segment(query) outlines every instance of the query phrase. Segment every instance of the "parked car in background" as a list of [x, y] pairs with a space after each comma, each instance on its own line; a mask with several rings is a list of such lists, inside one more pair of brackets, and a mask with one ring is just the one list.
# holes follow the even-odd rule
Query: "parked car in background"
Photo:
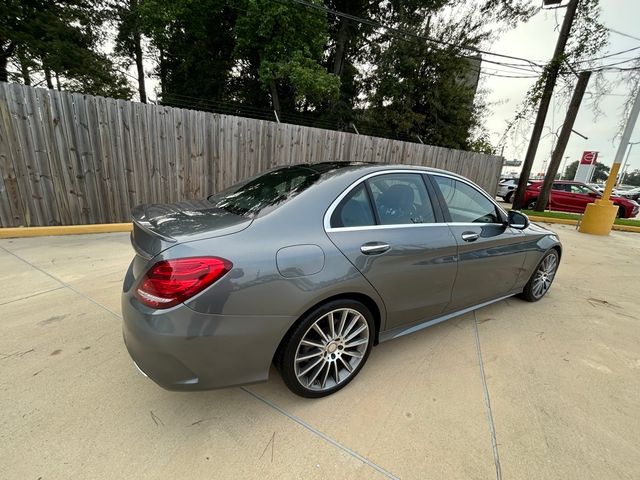
[[[511, 203], [514, 193], [517, 188], [519, 178], [509, 178], [507, 179], [503, 179], [499, 182], [497, 192], [497, 196], [501, 198], [506, 202]], [[529, 185], [532, 182], [528, 182]]]
[[[552, 186], [548, 207], [549, 210], [553, 210], [578, 213], [584, 213], [587, 204], [592, 203], [597, 199], [601, 198], [601, 194], [584, 183], [572, 181], [555, 181]], [[611, 196], [610, 199], [619, 207], [618, 214], [618, 218], [630, 218], [635, 217], [640, 209], [640, 205], [634, 201], [618, 196]], [[543, 182], [533, 182], [526, 190], [524, 203], [527, 209], [533, 209], [538, 198]]]
[[601, 194], [604, 192], [605, 187], [603, 184], [593, 183], [586, 184], [594, 190]]
[[549, 291], [561, 258], [561, 245], [556, 234], [529, 222], [525, 214], [506, 211], [482, 189], [457, 174], [420, 167], [341, 163], [298, 165], [277, 168], [204, 199], [166, 205], [141, 205], [132, 210], [134, 225], [131, 240], [136, 253], [123, 281], [122, 300], [124, 342], [138, 368], [161, 386], [174, 390], [200, 390], [265, 381], [274, 362], [288, 388], [303, 397], [322, 397], [343, 388], [359, 373], [375, 344], [388, 341], [516, 294], [528, 301], [538, 301]]
[[640, 187], [636, 187], [628, 190], [625, 190], [618, 193], [619, 196], [638, 202], [640, 201]]

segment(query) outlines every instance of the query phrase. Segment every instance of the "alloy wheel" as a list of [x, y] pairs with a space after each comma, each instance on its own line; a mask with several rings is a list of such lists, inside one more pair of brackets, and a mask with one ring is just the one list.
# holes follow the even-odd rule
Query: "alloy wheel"
[[298, 382], [305, 388], [316, 391], [323, 391], [332, 389], [344, 382], [352, 376], [365, 355], [369, 344], [370, 329], [366, 319], [359, 311], [349, 308], [340, 308], [331, 311], [318, 318], [306, 331], [296, 349], [294, 370]]
[[537, 299], [541, 298], [549, 289], [556, 273], [558, 262], [558, 257], [554, 254], [550, 254], [543, 259], [534, 276], [532, 287], [532, 294]]

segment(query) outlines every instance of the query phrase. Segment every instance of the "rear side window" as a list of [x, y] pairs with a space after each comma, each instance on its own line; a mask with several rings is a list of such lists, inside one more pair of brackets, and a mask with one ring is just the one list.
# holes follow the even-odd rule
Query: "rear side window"
[[480, 191], [465, 183], [451, 178], [434, 175], [433, 178], [439, 187], [449, 211], [452, 222], [467, 223], [500, 223], [495, 205], [484, 195]]
[[331, 218], [331, 227], [347, 227], [370, 226], [376, 224], [375, 219], [364, 183], [362, 183], [356, 187], [345, 197], [334, 211]]
[[406, 224], [435, 223], [435, 217], [434, 210], [421, 175], [400, 173], [398, 174], [389, 174], [376, 176], [368, 180], [377, 214], [381, 225]]
[[215, 207], [240, 216], [253, 217], [268, 207], [276, 207], [308, 188], [320, 178], [320, 173], [313, 169], [302, 166], [292, 166], [270, 171], [246, 183], [234, 186], [218, 194], [212, 195], [208, 199]]

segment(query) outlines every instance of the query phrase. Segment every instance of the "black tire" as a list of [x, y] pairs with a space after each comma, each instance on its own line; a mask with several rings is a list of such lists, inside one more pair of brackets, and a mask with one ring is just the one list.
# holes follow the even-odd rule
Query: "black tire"
[[616, 204], [617, 207], [618, 205], [618, 210], [617, 215], [616, 213], [617, 218], [625, 218], [625, 214], [626, 212], [623, 206]]
[[513, 191], [509, 192], [508, 192], [504, 198], [503, 198], [506, 203], [511, 203], [511, 202], [513, 195]]
[[537, 204], [537, 199], [532, 199], [527, 205], [527, 210], [534, 210], [535, 208], [536, 202]]
[[[357, 300], [339, 299], [321, 305], [302, 317], [282, 341], [275, 363], [287, 387], [294, 393], [303, 397], [312, 398], [320, 398], [334, 393], [348, 385], [357, 375], [366, 362], [373, 346], [375, 334], [375, 326], [372, 314], [366, 306]], [[344, 380], [336, 381], [335, 376], [331, 379], [335, 385], [326, 387], [317, 385], [315, 389], [303, 385], [296, 374], [296, 357], [298, 350], [302, 348], [301, 342], [311, 331], [316, 322], [323, 319], [329, 313], [341, 309], [355, 311], [362, 316], [368, 329], [368, 342], [362, 344], [362, 348], [365, 348], [357, 364]], [[320, 368], [321, 373], [326, 363], [328, 371], [334, 374], [331, 365], [327, 362], [332, 361], [339, 366], [338, 360], [330, 360], [326, 352], [321, 356], [326, 357]], [[342, 353], [348, 352], [345, 347]], [[320, 383], [321, 374], [318, 378], [318, 383]], [[354, 313], [352, 318], [356, 317]]]
[[[535, 302], [543, 298], [550, 288], [557, 272], [560, 260], [558, 251], [555, 249], [551, 249], [544, 255], [536, 267], [524, 288], [522, 293], [519, 294], [519, 297], [529, 302]], [[536, 276], [543, 265], [550, 256], [555, 256], [555, 266], [552, 278], [551, 278], [549, 283], [545, 290], [540, 294], [536, 294], [535, 287]]]

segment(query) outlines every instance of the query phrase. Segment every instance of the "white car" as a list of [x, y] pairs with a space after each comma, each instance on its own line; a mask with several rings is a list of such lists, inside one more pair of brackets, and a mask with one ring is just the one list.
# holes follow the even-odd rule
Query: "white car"
[[588, 183], [587, 185], [601, 194], [604, 192], [604, 185], [596, 183]]
[[[513, 194], [517, 188], [519, 179], [517, 178], [509, 178], [507, 179], [501, 179], [498, 186], [497, 192], [497, 196], [503, 199], [506, 203], [511, 203]], [[527, 185], [532, 184], [528, 180]]]

